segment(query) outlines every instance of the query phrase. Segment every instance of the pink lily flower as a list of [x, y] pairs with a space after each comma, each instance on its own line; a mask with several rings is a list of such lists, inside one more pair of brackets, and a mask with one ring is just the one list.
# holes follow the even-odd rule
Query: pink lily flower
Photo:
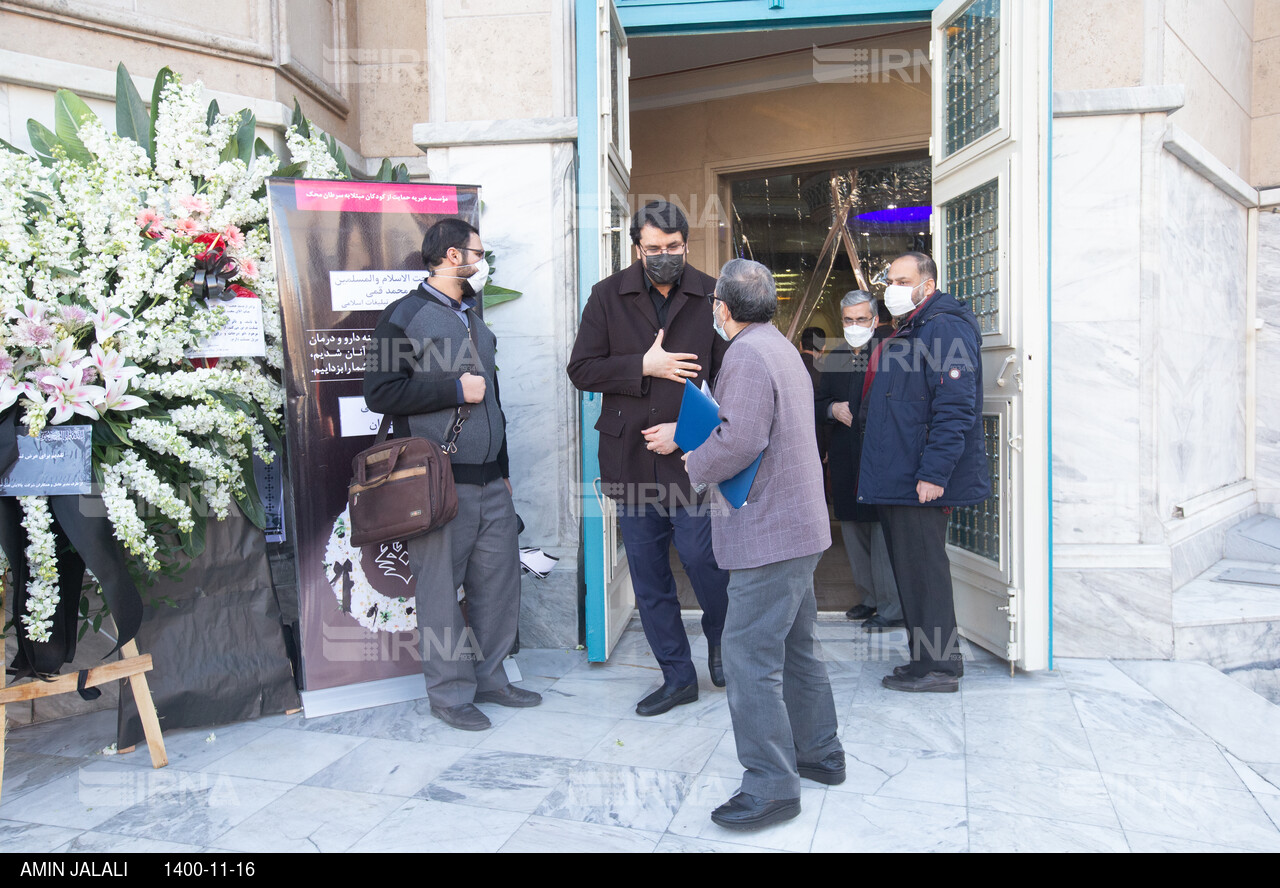
[[52, 408], [54, 412], [50, 422], [55, 425], [65, 422], [74, 415], [79, 414], [91, 419], [98, 419], [99, 413], [93, 404], [102, 400], [106, 394], [106, 390], [100, 386], [86, 385], [61, 378], [53, 381], [54, 391], [45, 398], [46, 407]]
[[126, 394], [130, 383], [128, 377], [109, 381], [106, 387], [102, 405], [99, 410], [100, 416], [111, 410], [128, 410], [135, 409], [148, 405], [146, 401], [140, 397]]
[[104, 341], [132, 320], [132, 316], [127, 314], [118, 314], [104, 304], [93, 317], [93, 321], [95, 329], [95, 337], [99, 342]]

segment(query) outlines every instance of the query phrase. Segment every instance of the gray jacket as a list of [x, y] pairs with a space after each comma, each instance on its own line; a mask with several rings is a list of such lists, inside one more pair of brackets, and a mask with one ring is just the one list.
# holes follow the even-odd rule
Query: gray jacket
[[717, 377], [714, 393], [720, 407], [720, 424], [704, 444], [688, 455], [687, 466], [692, 483], [719, 483], [735, 475], [764, 453], [745, 505], [735, 510], [717, 494], [712, 515], [713, 545], [717, 563], [727, 570], [753, 568], [822, 552], [831, 545], [830, 528], [813, 419], [813, 390], [810, 377], [795, 347], [771, 324], [749, 324], [733, 338]]

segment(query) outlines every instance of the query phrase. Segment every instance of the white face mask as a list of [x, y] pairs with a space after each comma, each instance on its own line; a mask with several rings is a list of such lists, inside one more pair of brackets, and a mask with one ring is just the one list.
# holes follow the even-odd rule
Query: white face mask
[[916, 289], [921, 285], [910, 287], [903, 285], [891, 285], [885, 289], [884, 300], [886, 307], [895, 318], [908, 314], [913, 311], [916, 307], [913, 297]]
[[725, 341], [729, 341], [729, 335], [722, 325], [720, 324], [718, 315], [713, 304], [713, 328], [718, 335]]
[[481, 296], [489, 275], [490, 269], [486, 258], [482, 258], [479, 262], [469, 265], [459, 266], [459, 268], [474, 267], [476, 270], [475, 274], [470, 277], [464, 279], [471, 287], [477, 297]]
[[874, 333], [874, 328], [868, 328], [857, 325], [853, 325], [844, 328], [844, 338], [852, 348], [858, 349], [866, 345], [870, 340]]

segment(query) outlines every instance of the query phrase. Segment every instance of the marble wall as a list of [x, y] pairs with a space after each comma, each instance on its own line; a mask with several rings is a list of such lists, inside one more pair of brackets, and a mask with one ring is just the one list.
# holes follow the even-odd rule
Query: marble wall
[[1256, 470], [1260, 503], [1272, 504], [1273, 510], [1280, 501], [1280, 209], [1274, 208], [1260, 212], [1258, 224], [1257, 318], [1264, 323], [1256, 335]]
[[571, 647], [578, 644], [578, 469], [579, 438], [577, 396], [564, 371], [577, 327], [576, 247], [574, 227], [574, 152], [572, 142], [530, 143], [470, 145], [428, 149], [427, 158], [433, 181], [481, 184], [484, 209], [479, 228], [486, 247], [495, 253], [493, 283], [522, 291], [522, 297], [491, 309], [486, 318], [498, 338], [497, 364], [503, 409], [507, 420], [511, 476], [516, 507], [526, 526], [520, 545], [537, 546], [562, 559], [550, 576], [542, 580], [527, 574], [523, 584], [521, 644], [528, 647]]

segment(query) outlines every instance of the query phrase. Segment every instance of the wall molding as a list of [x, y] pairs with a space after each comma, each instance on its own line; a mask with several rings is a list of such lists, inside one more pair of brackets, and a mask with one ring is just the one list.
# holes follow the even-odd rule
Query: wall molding
[[470, 145], [571, 142], [576, 141], [578, 134], [578, 121], [576, 117], [553, 117], [520, 119], [417, 123], [413, 125], [413, 141], [422, 150]]
[[[171, 21], [150, 19], [135, 12], [67, 2], [63, 0], [7, 0], [0, 7], [11, 12], [133, 39], [141, 38], [162, 44], [214, 55], [229, 55], [254, 62], [273, 61], [273, 48], [270, 42], [219, 34], [201, 28], [185, 26]], [[272, 35], [271, 3], [260, 1], [257, 5], [257, 29], [259, 34]]]
[[1105, 570], [1120, 569], [1149, 569], [1172, 570], [1172, 550], [1166, 545], [1122, 544], [1117, 545], [1095, 544], [1058, 544], [1053, 547], [1053, 571], [1091, 569]]
[[1185, 88], [1179, 84], [1166, 85], [1071, 91], [1058, 91], [1053, 93], [1053, 114], [1054, 118], [1154, 113], [1172, 113], [1183, 107], [1186, 101]]
[[1259, 190], [1259, 205], [1263, 208], [1267, 208], [1280, 207], [1280, 187], [1274, 187]]
[[1258, 207], [1260, 203], [1260, 192], [1251, 186], [1202, 145], [1174, 124], [1168, 122], [1163, 140], [1163, 148], [1246, 208]]

